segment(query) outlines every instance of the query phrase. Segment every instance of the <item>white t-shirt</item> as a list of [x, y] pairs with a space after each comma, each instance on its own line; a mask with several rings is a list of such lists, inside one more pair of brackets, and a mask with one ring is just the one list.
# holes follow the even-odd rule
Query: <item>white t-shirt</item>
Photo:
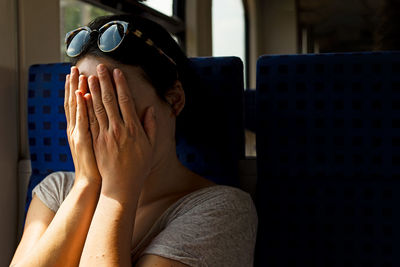
[[[229, 186], [217, 185], [195, 191], [183, 197], [169, 207], [157, 220], [143, 239], [131, 252], [133, 265], [143, 254], [152, 254], [175, 260], [190, 266], [201, 266], [218, 267], [222, 266], [237, 267], [253, 266], [254, 252], [258, 220], [254, 204], [249, 194], [239, 189]], [[32, 195], [36, 194], [38, 198], [42, 200], [47, 207], [56, 212], [73, 186], [74, 172], [57, 172], [49, 175], [33, 190]]]

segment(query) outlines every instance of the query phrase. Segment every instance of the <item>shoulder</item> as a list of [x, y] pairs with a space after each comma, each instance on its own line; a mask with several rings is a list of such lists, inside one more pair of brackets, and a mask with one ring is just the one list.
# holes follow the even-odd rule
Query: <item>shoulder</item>
[[184, 216], [188, 214], [207, 213], [203, 215], [227, 214], [225, 215], [243, 213], [253, 213], [256, 217], [256, 210], [252, 199], [250, 195], [242, 190], [234, 187], [219, 185], [204, 188], [191, 193], [180, 199], [176, 204], [177, 216]]
[[32, 196], [35, 195], [49, 208], [55, 212], [56, 212], [61, 204], [68, 194], [71, 189], [74, 182], [75, 176], [74, 172], [55, 172], [50, 174], [41, 181], [32, 191]]
[[155, 237], [146, 252], [155, 254], [180, 261], [190, 266], [252, 266], [258, 219], [255, 207], [250, 195], [242, 190], [233, 187], [217, 185], [190, 193], [181, 199], [174, 205], [166, 218], [164, 229]]
[[191, 222], [193, 227], [194, 224], [202, 225], [203, 229], [201, 231], [205, 234], [211, 234], [210, 232], [218, 233], [222, 239], [227, 238], [232, 238], [232, 233], [241, 239], [252, 240], [256, 238], [256, 234], [258, 222], [257, 212], [253, 200], [249, 194], [240, 189], [228, 186], [218, 185], [203, 189], [188, 195], [182, 202], [182, 214], [180, 214], [182, 220]]
[[39, 185], [59, 185], [73, 182], [75, 177], [75, 173], [73, 172], [57, 171], [59, 172], [54, 172], [48, 175], [43, 179]]

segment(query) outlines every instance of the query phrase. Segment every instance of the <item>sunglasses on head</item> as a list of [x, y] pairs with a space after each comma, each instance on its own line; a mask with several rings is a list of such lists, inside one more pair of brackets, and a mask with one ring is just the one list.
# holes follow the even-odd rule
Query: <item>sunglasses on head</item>
[[172, 64], [176, 65], [175, 61], [167, 55], [159, 48], [157, 47], [151, 39], [144, 37], [142, 32], [136, 29], [137, 30], [132, 31], [128, 29], [129, 23], [124, 21], [111, 21], [102, 26], [99, 30], [93, 30], [86, 26], [76, 29], [67, 33], [65, 38], [66, 48], [66, 54], [70, 57], [75, 57], [79, 56], [82, 52], [85, 45], [90, 39], [91, 33], [98, 32], [98, 36], [97, 43], [99, 49], [103, 52], [111, 52], [117, 49], [125, 38], [125, 36], [131, 33], [138, 38], [143, 40], [146, 44], [152, 47], [157, 50], [160, 54], [166, 57]]

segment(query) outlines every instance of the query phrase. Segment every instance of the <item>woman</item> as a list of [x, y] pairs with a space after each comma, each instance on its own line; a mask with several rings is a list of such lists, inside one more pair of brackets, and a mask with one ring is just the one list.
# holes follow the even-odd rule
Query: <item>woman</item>
[[76, 173], [62, 172], [51, 174], [33, 190], [33, 198], [28, 212], [23, 236], [12, 261], [13, 266], [195, 266], [252, 266], [258, 216], [248, 193], [232, 187], [217, 185], [185, 168], [177, 158], [175, 144], [175, 126], [177, 117], [183, 110], [185, 103], [184, 85], [187, 79], [188, 60], [167, 32], [158, 25], [142, 17], [125, 15], [96, 18], [88, 27], [80, 28], [66, 35], [67, 53], [72, 58], [74, 66], [66, 77], [65, 90], [65, 110], [67, 121], [67, 133]]

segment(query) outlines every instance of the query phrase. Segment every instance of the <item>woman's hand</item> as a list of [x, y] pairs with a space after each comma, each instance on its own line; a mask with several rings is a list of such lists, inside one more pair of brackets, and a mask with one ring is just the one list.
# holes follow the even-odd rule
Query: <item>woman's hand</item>
[[79, 71], [76, 67], [72, 67], [70, 75], [67, 74], [65, 86], [65, 96], [64, 105], [67, 122], [67, 130], [68, 140], [75, 168], [75, 172], [76, 176], [75, 181], [84, 180], [87, 182], [92, 182], [101, 183], [101, 178], [97, 166], [94, 153], [91, 134], [89, 130], [89, 124], [87, 108], [83, 95], [88, 92], [87, 83], [87, 79], [84, 75], [79, 76]]
[[132, 96], [125, 77], [119, 69], [114, 69], [113, 74], [113, 78], [115, 85], [115, 90], [109, 72], [103, 64], [97, 66], [98, 78], [94, 76], [89, 76], [89, 87], [91, 95], [85, 96], [88, 108], [89, 119], [97, 165], [102, 178], [102, 192], [108, 196], [128, 202], [132, 195], [132, 188], [141, 188], [145, 179], [148, 175], [151, 169], [156, 130], [153, 107], [148, 107], [145, 112], [143, 127], [136, 112], [134, 100]]

